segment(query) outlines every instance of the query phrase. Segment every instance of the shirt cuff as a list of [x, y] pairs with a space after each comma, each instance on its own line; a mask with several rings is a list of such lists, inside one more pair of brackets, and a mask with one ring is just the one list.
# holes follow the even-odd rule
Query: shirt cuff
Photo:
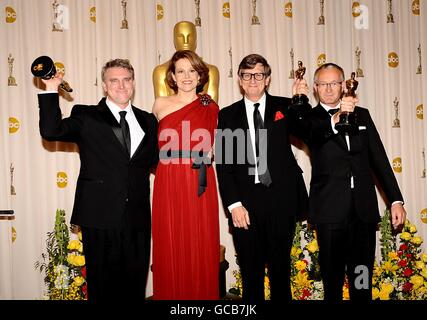
[[395, 204], [402, 204], [403, 206], [404, 202], [402, 201], [395, 201], [390, 205], [393, 206]]
[[45, 94], [54, 93], [58, 93], [58, 91], [51, 90], [49, 91], [42, 91], [37, 94]]
[[238, 206], [242, 206], [242, 203], [240, 202], [236, 202], [228, 206], [228, 209], [230, 213], [234, 208], [240, 207]]

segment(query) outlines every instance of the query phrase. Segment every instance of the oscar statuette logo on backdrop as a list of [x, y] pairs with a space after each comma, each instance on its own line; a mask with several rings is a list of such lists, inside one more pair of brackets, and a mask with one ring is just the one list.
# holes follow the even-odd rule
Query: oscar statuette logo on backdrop
[[14, 76], [12, 75], [13, 73], [13, 68], [14, 60], [15, 60], [12, 56], [12, 54], [9, 54], [8, 59], [9, 74], [8, 79], [8, 86], [17, 86], [16, 80]]
[[399, 110], [399, 101], [397, 97], [396, 96], [394, 102], [393, 100], [394, 109], [395, 119], [393, 121], [393, 128], [400, 128]]
[[122, 7], [123, 17], [121, 25], [121, 29], [127, 29], [129, 28], [127, 18], [127, 2], [126, 0], [122, 0], [121, 3]]

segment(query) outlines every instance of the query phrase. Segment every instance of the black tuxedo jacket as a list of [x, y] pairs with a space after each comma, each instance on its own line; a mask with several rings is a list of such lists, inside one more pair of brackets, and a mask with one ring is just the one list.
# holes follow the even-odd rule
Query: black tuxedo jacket
[[127, 212], [132, 227], [148, 231], [151, 229], [150, 190], [149, 176], [151, 167], [155, 164], [158, 158], [157, 145], [157, 121], [153, 115], [132, 106], [136, 118], [145, 134], [141, 143], [131, 159], [115, 134], [121, 132], [119, 124], [107, 106], [104, 98], [100, 100], [99, 104], [90, 106], [82, 105], [74, 105], [70, 117], [62, 119], [59, 104], [58, 94], [38, 94], [40, 116], [39, 129], [42, 137], [48, 140], [74, 142], [79, 146], [81, 166], [76, 189], [74, 205], [71, 222], [81, 226], [107, 229], [119, 227], [123, 214]]
[[[403, 199], [379, 135], [368, 110], [360, 107], [355, 108], [357, 123], [359, 129], [356, 135], [350, 137], [350, 152], [343, 135], [333, 133], [330, 116], [320, 104], [309, 112], [305, 119], [304, 139], [310, 147], [312, 172], [309, 201], [309, 221], [313, 223], [342, 223], [349, 212], [352, 204], [351, 192], [354, 195], [356, 212], [361, 219], [366, 222], [378, 222], [380, 218], [374, 180], [374, 176], [376, 177], [390, 203]], [[351, 175], [354, 179], [354, 189], [351, 191]]]
[[[291, 100], [283, 97], [272, 96], [267, 93], [264, 120], [264, 126], [267, 131], [267, 163], [272, 181], [270, 187], [273, 203], [268, 204], [277, 213], [283, 215], [304, 217], [307, 209], [307, 193], [301, 170], [297, 163], [291, 148], [289, 133], [297, 129], [295, 115], [291, 106]], [[249, 169], [254, 167], [252, 145], [250, 141], [249, 128], [245, 108], [244, 98], [233, 104], [224, 108], [219, 112], [215, 159], [220, 192], [225, 210], [232, 203], [240, 201], [250, 214], [253, 210], [255, 202], [262, 203], [263, 199], [259, 199], [255, 185], [255, 177], [249, 173]], [[232, 143], [232, 162], [230, 156], [231, 149], [226, 147], [225, 129], [230, 129], [233, 133], [244, 131], [244, 141], [234, 139]], [[244, 152], [244, 161], [239, 161], [238, 149]]]

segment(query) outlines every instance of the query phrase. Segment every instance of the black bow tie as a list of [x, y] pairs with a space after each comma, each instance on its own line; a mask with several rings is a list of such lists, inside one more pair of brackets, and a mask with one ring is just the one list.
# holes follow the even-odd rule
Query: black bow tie
[[340, 108], [335, 108], [334, 109], [330, 109], [329, 108], [328, 113], [332, 116], [340, 110]]

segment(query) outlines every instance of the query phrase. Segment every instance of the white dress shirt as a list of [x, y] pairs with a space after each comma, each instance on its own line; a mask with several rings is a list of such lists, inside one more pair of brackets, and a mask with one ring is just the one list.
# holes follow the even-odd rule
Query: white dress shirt
[[119, 107], [107, 97], [106, 102], [108, 107], [116, 119], [119, 124], [120, 122], [120, 116], [119, 111], [126, 111], [126, 115], [125, 118], [128, 123], [130, 132], [131, 140], [131, 158], [143, 139], [145, 134], [138, 122], [133, 111], [131, 106], [131, 102], [129, 101], [128, 105], [124, 110]]
[[[249, 127], [249, 130], [251, 141], [254, 158], [256, 154], [255, 139], [255, 129], [253, 120], [254, 104], [259, 103], [258, 109], [263, 120], [264, 121], [265, 110], [266, 106], [266, 94], [264, 93], [260, 100], [254, 102], [245, 97], [244, 98], [245, 107], [246, 115]], [[257, 161], [255, 161], [255, 168], [254, 183], [256, 184], [260, 183], [258, 175]], [[231, 213], [231, 210], [237, 207], [242, 206], [242, 202], [237, 202], [228, 206], [228, 209]]]

